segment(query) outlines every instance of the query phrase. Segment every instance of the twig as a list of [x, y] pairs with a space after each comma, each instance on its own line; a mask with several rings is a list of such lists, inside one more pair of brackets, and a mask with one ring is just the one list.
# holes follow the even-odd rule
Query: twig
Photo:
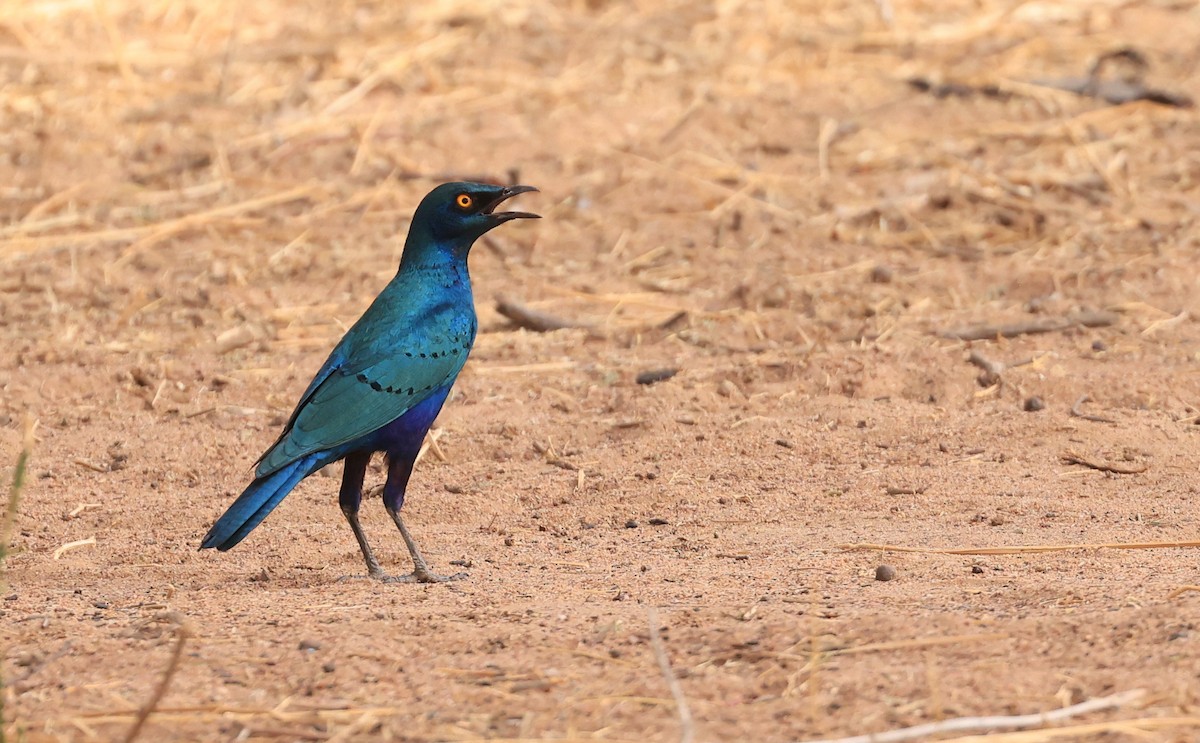
[[968, 360], [970, 363], [982, 369], [987, 373], [997, 378], [1002, 374], [1006, 367], [1003, 363], [989, 359], [977, 350], [972, 350], [969, 355]]
[[1148, 465], [1143, 465], [1132, 467], [1125, 467], [1108, 463], [1091, 461], [1076, 453], [1068, 451], [1059, 456], [1063, 462], [1069, 464], [1076, 464], [1100, 471], [1116, 474], [1138, 474], [1147, 471]]
[[[1147, 87], [1142, 80], [1149, 66], [1143, 54], [1133, 47], [1124, 47], [1104, 52], [1094, 61], [1084, 77], [1071, 77], [1033, 81], [1033, 84], [1072, 92], [1082, 96], [1097, 98], [1113, 105], [1119, 105], [1135, 101], [1147, 101], [1162, 105], [1184, 108], [1192, 108], [1193, 102], [1187, 95], [1166, 90]], [[1102, 75], [1106, 67], [1115, 66], [1112, 62], [1124, 68], [1123, 73], [1105, 80]]]
[[1184, 585], [1186, 586], [1181, 586], [1175, 589], [1168, 594], [1168, 599], [1173, 599], [1190, 592], [1200, 592], [1200, 585]]
[[1010, 639], [1010, 635], [1003, 633], [982, 633], [919, 638], [907, 640], [889, 641], [872, 643], [831, 649], [820, 654], [827, 656], [840, 656], [899, 650], [907, 650], [968, 643], [997, 641]]
[[807, 743], [898, 743], [946, 733], [1001, 729], [1014, 730], [1035, 727], [1042, 727], [1079, 715], [1124, 706], [1144, 696], [1145, 690], [1136, 689], [1046, 712], [1021, 715], [1009, 715], [966, 717], [956, 718], [878, 733], [833, 739], [824, 739]]
[[538, 453], [544, 456], [547, 463], [565, 470], [574, 471], [579, 471], [579, 467], [573, 463], [567, 460], [555, 450], [552, 444], [548, 444], [544, 445], [536, 440], [532, 442], [532, 448]]
[[897, 495], [920, 495], [925, 493], [930, 486], [926, 484], [916, 487], [886, 486], [885, 493], [890, 496]]
[[87, 538], [73, 541], [63, 544], [56, 548], [52, 554], [54, 560], [61, 559], [62, 555], [69, 551], [77, 548], [96, 544], [98, 540], [93, 536]]
[[1070, 409], [1070, 415], [1085, 420], [1096, 422], [1114, 424], [1114, 420], [1095, 415], [1085, 413], [1079, 408], [1082, 404], [1090, 400], [1090, 396], [1084, 395], [1077, 399]]
[[680, 726], [680, 743], [690, 743], [694, 738], [694, 721], [688, 704], [682, 688], [673, 672], [659, 633], [657, 611], [651, 606], [647, 611], [651, 644], [661, 672], [669, 688], [675, 703]]
[[998, 325], [977, 325], [954, 329], [939, 331], [938, 335], [945, 338], [968, 341], [979, 340], [991, 340], [999, 337], [1011, 338], [1027, 334], [1034, 334], [1061, 331], [1077, 325], [1090, 328], [1115, 325], [1118, 319], [1117, 314], [1106, 312], [1083, 312], [1076, 315], [1017, 323]]
[[640, 385], [652, 385], [670, 379], [680, 371], [676, 368], [661, 368], [640, 372], [635, 379], [636, 383]]
[[539, 332], [547, 332], [561, 329], [574, 328], [589, 328], [587, 324], [570, 321], [533, 309], [509, 299], [500, 296], [496, 303], [497, 312], [511, 321], [519, 327]]
[[183, 650], [186, 641], [191, 635], [191, 630], [185, 617], [177, 612], [165, 612], [157, 618], [172, 622], [175, 626], [176, 640], [172, 655], [164, 672], [161, 680], [148, 701], [138, 712], [133, 725], [124, 739], [124, 743], [131, 743], [136, 739], [148, 718], [166, 693], [168, 687], [180, 664]]
[[1166, 542], [1072, 544], [1052, 545], [1027, 545], [1004, 547], [958, 548], [913, 547], [896, 545], [865, 543], [850, 543], [837, 546], [847, 551], [881, 551], [911, 553], [956, 555], [999, 555], [1106, 549], [1131, 550], [1177, 548], [1200, 548], [1200, 540]]

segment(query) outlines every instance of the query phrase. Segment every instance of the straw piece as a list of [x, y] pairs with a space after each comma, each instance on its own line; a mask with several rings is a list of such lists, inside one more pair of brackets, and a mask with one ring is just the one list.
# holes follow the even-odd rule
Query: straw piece
[[[1006, 716], [962, 717], [883, 732], [842, 738], [807, 741], [806, 743], [900, 743], [946, 733], [981, 730], [1016, 729], [1046, 725], [1083, 714], [1111, 709], [1130, 704], [1144, 696], [1146, 692], [1140, 688], [1104, 697], [1094, 699], [1049, 712]], [[987, 736], [986, 741], [994, 741], [995, 737]], [[956, 739], [962, 743], [971, 739]]]
[[1185, 541], [1132, 543], [1112, 543], [1012, 546], [1008, 547], [958, 548], [945, 548], [913, 547], [894, 545], [867, 543], [850, 543], [837, 546], [847, 551], [881, 551], [932, 554], [973, 555], [997, 555], [1060, 552], [1065, 551], [1108, 549], [1127, 550], [1185, 548], [1200, 548], [1200, 541]]
[[154, 241], [181, 231], [198, 227], [210, 222], [235, 216], [308, 197], [317, 192], [319, 187], [311, 185], [301, 185], [282, 192], [210, 209], [180, 217], [138, 227], [111, 228], [92, 231], [12, 239], [0, 245], [0, 257], [10, 258], [26, 254], [77, 246], [84, 246], [138, 239], [155, 235]]

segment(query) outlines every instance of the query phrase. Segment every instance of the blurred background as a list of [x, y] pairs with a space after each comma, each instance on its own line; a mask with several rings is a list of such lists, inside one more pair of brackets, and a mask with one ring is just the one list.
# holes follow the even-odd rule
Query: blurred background
[[[153, 319], [198, 312], [210, 336], [229, 326], [204, 302], [257, 319], [273, 307], [328, 303], [339, 317], [352, 316], [394, 266], [407, 215], [432, 184], [454, 178], [515, 179], [540, 185], [546, 222], [525, 236], [500, 236], [477, 262], [492, 275], [480, 288], [552, 304], [570, 317], [615, 327], [643, 327], [685, 308], [749, 342], [811, 343], [817, 338], [900, 332], [978, 302], [1000, 299], [999, 310], [1047, 298], [1099, 306], [1129, 299], [1103, 276], [1126, 255], [1161, 254], [1182, 242], [1195, 215], [1195, 122], [1191, 109], [1144, 102], [1115, 107], [1053, 86], [1084, 86], [1098, 57], [1128, 49], [1147, 66], [1117, 62], [1100, 72], [1107, 81], [1135, 80], [1184, 101], [1195, 89], [1199, 10], [1182, 2], [807, 2], [353, 3], [7, 2], [0, 25], [3, 73], [0, 258], [12, 276], [49, 280], [68, 265], [83, 299], [108, 303], [119, 323], [76, 328], [115, 340]], [[901, 303], [888, 287], [845, 293], [824, 271], [865, 277], [875, 267], [902, 282], [920, 276], [920, 289]], [[1146, 282], [1144, 292], [1180, 291], [1191, 277], [1167, 274]], [[1139, 261], [1121, 281], [1150, 278]], [[605, 292], [639, 300], [622, 303], [596, 299]], [[264, 320], [272, 334], [296, 323]]]
[[[1175, 0], [860, 0], [291, 2], [208, 0], [0, 0], [0, 469], [6, 483], [28, 420], [39, 420], [29, 485], [17, 520], [4, 613], [6, 699], [27, 741], [116, 737], [157, 682], [181, 615], [192, 625], [185, 658], [152, 728], [154, 739], [577, 739], [676, 740], [678, 726], [646, 629], [646, 606], [660, 606], [667, 646], [704, 736], [774, 741], [857, 733], [961, 715], [1033, 712], [1139, 685], [1152, 689], [1147, 715], [1193, 715], [1198, 651], [1190, 637], [1195, 563], [1172, 550], [1052, 552], [1005, 558], [919, 552], [925, 547], [1195, 540], [1200, 407], [1199, 192], [1200, 3]], [[436, 183], [460, 178], [536, 185], [516, 206], [546, 217], [495, 231], [471, 255], [482, 334], [416, 475], [405, 513], [435, 570], [468, 569], [471, 579], [444, 591], [388, 591], [336, 577], [361, 571], [356, 548], [332, 502], [337, 480], [310, 477], [244, 546], [227, 555], [196, 554], [197, 539], [238, 490], [327, 350], [394, 273], [412, 209]], [[380, 508], [366, 504], [366, 527], [389, 568], [402, 556]], [[502, 299], [563, 329], [535, 327], [497, 306]], [[918, 547], [917, 553], [840, 549], [860, 542]]]

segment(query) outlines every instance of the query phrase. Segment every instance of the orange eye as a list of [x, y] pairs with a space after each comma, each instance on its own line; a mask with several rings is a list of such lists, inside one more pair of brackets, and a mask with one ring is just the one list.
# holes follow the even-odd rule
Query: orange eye
[[474, 202], [472, 197], [469, 194], [463, 193], [456, 196], [456, 203], [458, 207], [465, 210], [470, 208]]

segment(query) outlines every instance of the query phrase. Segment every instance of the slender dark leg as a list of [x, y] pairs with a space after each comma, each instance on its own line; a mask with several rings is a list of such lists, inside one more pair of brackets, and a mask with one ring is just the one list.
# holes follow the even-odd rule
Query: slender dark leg
[[365, 472], [371, 456], [371, 452], [356, 452], [345, 457], [342, 483], [339, 495], [340, 507], [354, 534], [367, 567], [369, 577], [381, 580], [387, 578], [368, 543], [358, 518]]
[[409, 575], [384, 578], [388, 581], [403, 582], [437, 583], [465, 578], [468, 574], [462, 573], [447, 576], [433, 573], [422, 555], [399, 513], [416, 456], [389, 458], [388, 476], [384, 489], [383, 498], [386, 509], [398, 528], [411, 556], [415, 570]]

